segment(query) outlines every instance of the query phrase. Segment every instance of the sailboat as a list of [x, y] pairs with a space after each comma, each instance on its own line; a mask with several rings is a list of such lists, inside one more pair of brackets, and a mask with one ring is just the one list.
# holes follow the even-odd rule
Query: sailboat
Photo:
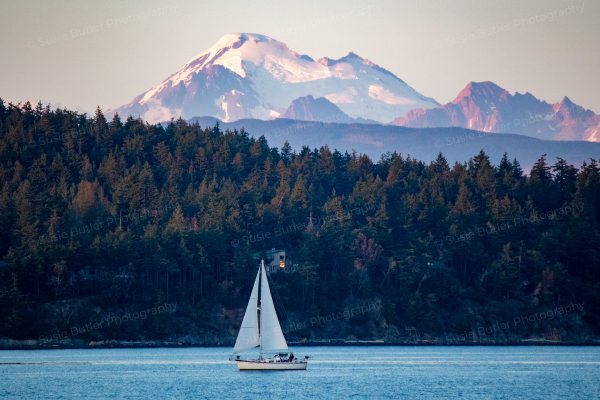
[[[306, 370], [308, 362], [308, 355], [301, 360], [297, 359], [292, 353], [288, 352], [288, 347], [279, 322], [271, 295], [264, 264], [264, 260], [262, 260], [259, 268], [236, 341], [231, 358], [237, 365], [240, 370]], [[242, 359], [240, 354], [256, 348], [257, 346], [260, 350], [258, 358]]]

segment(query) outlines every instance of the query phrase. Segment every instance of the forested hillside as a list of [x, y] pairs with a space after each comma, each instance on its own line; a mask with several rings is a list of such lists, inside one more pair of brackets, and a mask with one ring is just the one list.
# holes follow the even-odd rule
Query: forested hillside
[[296, 271], [271, 274], [273, 294], [286, 336], [293, 340], [331, 338], [419, 342], [501, 342], [533, 339], [578, 342], [593, 340], [600, 331], [600, 174], [598, 162], [591, 160], [578, 169], [561, 160], [548, 160], [542, 155], [527, 177], [517, 161], [506, 156], [496, 167], [482, 151], [464, 164], [449, 165], [441, 154], [429, 165], [396, 152], [375, 161], [358, 154], [342, 154], [326, 147], [292, 152], [289, 146], [271, 149], [265, 139], [251, 139], [245, 131], [222, 132], [218, 126], [208, 129], [179, 120], [162, 127], [133, 119], [108, 121], [99, 110], [91, 117], [67, 110], [0, 103], [0, 337], [37, 340], [41, 343], [108, 340], [169, 340], [194, 343], [233, 343], [258, 265], [253, 255], [272, 248], [285, 249]]

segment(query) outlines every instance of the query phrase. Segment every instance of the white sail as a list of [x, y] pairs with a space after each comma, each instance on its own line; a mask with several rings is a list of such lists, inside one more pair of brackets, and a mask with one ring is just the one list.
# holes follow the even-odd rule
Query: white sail
[[251, 294], [236, 341], [233, 352], [235, 354], [249, 350], [260, 345], [258, 318], [258, 296], [260, 269], [257, 274]]
[[273, 302], [263, 262], [261, 265], [261, 299], [260, 322], [261, 329], [260, 336], [261, 341], [260, 343], [262, 351], [284, 350], [288, 349], [276, 312]]

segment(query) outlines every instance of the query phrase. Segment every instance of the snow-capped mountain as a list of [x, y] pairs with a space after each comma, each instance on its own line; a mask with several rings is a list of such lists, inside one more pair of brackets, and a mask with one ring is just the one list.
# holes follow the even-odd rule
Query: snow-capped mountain
[[129, 103], [112, 111], [124, 116], [131, 115], [138, 116], [150, 122], [157, 122], [179, 117], [187, 119], [196, 116], [212, 116], [227, 122], [245, 118], [273, 119], [280, 117], [292, 104], [294, 100], [310, 95], [328, 100], [350, 117], [387, 122], [415, 108], [428, 109], [439, 105], [436, 101], [420, 94], [392, 73], [353, 53], [336, 60], [325, 58], [315, 61], [311, 57], [294, 52], [283, 43], [263, 35], [246, 33], [236, 33], [223, 36], [210, 48], [190, 60], [180, 70], [146, 92], [139, 95]]
[[412, 110], [404, 116], [393, 120], [393, 124], [411, 127], [447, 127], [452, 126], [468, 128], [485, 132], [518, 133], [544, 139], [600, 141], [600, 116], [575, 104], [566, 96], [560, 103], [550, 104], [535, 97], [529, 93], [512, 95], [506, 90], [491, 82], [470, 82], [453, 101], [437, 108]]

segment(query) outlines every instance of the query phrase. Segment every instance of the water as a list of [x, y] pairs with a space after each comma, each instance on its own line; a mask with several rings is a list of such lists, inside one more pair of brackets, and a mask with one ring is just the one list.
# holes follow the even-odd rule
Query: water
[[184, 399], [221, 398], [242, 399], [307, 398], [328, 399], [368, 398], [431, 399], [451, 398], [472, 399], [600, 399], [600, 347], [305, 347], [293, 349], [297, 356], [311, 355], [308, 371], [266, 372], [240, 372], [227, 359], [230, 348], [190, 348], [0, 351], [0, 399]]

